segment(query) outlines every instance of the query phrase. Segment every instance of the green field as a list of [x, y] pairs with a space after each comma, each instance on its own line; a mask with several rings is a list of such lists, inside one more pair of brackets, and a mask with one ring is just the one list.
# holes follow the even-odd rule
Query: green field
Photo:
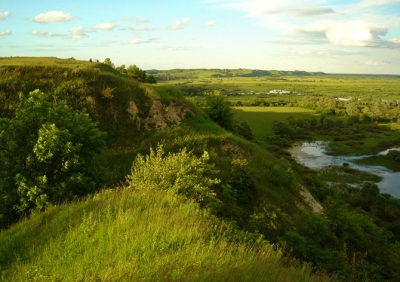
[[307, 119], [313, 117], [319, 117], [314, 111], [296, 107], [235, 107], [233, 110], [235, 114], [235, 118], [239, 121], [247, 121], [253, 133], [257, 139], [262, 139], [273, 134], [272, 127], [272, 122], [275, 120], [283, 122], [287, 122], [287, 120], [290, 116], [296, 119]]
[[400, 76], [388, 76], [329, 74], [321, 74], [308, 73], [305, 75], [297, 75], [293, 72], [288, 72], [270, 71], [270, 75], [262, 75], [265, 73], [259, 73], [252, 74], [250, 70], [170, 70], [153, 72], [159, 84], [166, 85], [173, 85], [189, 95], [202, 95], [207, 92], [211, 92], [215, 90], [220, 91], [226, 95], [245, 95], [258, 93], [263, 96], [270, 91], [275, 89], [286, 90], [291, 92], [286, 98], [291, 96], [295, 97], [299, 95], [326, 95], [338, 97], [371, 96], [375, 97], [378, 96], [384, 99], [389, 99], [400, 100]]

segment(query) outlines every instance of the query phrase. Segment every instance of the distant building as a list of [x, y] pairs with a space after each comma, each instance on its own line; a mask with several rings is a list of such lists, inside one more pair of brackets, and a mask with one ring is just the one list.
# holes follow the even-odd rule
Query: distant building
[[291, 92], [292, 91], [284, 90], [275, 89], [268, 92], [270, 93], [267, 94], [290, 94]]
[[351, 100], [351, 98], [342, 98], [338, 97], [340, 98], [336, 98], [336, 100], [344, 102], [347, 102]]

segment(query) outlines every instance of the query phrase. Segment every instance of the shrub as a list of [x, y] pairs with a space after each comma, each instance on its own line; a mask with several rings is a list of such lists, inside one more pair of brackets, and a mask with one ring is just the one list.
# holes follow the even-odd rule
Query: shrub
[[130, 188], [139, 189], [149, 189], [172, 190], [198, 202], [202, 206], [213, 208], [217, 208], [219, 204], [216, 194], [212, 189], [213, 185], [220, 183], [219, 179], [212, 177], [215, 173], [215, 169], [213, 165], [208, 163], [209, 159], [209, 155], [206, 150], [201, 157], [196, 157], [192, 152], [188, 152], [184, 147], [180, 152], [166, 154], [162, 145], [158, 145], [156, 151], [150, 148], [150, 154], [145, 157], [139, 154], [133, 163], [131, 170], [131, 174], [127, 176], [127, 181]]
[[206, 98], [206, 103], [205, 108], [206, 112], [212, 120], [218, 124], [222, 127], [228, 130], [232, 130], [234, 127], [233, 118], [234, 114], [232, 110], [230, 102], [223, 97], [219, 95], [208, 95]]

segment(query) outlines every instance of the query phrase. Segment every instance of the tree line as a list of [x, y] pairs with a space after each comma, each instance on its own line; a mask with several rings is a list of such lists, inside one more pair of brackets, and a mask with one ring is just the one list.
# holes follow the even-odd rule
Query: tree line
[[134, 64], [127, 67], [123, 63], [121, 66], [117, 67], [112, 62], [110, 58], [106, 58], [104, 62], [104, 64], [108, 65], [122, 74], [127, 74], [133, 77], [139, 81], [141, 82], [154, 84], [158, 82], [156, 80], [154, 76], [155, 75], [149, 74], [151, 75], [147, 75], [146, 71], [143, 70], [138, 67]]

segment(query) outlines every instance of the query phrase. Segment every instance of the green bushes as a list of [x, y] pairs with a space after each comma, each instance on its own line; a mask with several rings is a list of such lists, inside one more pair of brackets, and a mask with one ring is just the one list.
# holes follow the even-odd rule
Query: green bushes
[[101, 185], [100, 174], [95, 164], [95, 157], [105, 149], [105, 140], [106, 134], [98, 130], [96, 125], [87, 114], [75, 111], [63, 103], [51, 104], [47, 95], [37, 90], [30, 93], [28, 98], [20, 95], [21, 100], [13, 119], [0, 119], [0, 160], [2, 164], [0, 171], [1, 180], [0, 185], [0, 226], [15, 217], [16, 212], [26, 212], [36, 208], [40, 209], [50, 202], [59, 202], [92, 192]]
[[233, 117], [234, 115], [232, 111], [230, 102], [226, 100], [223, 96], [217, 95], [206, 95], [206, 101], [205, 110], [211, 119], [222, 127], [228, 130], [232, 130], [234, 128]]
[[177, 153], [169, 153], [166, 156], [162, 145], [158, 145], [156, 151], [150, 148], [150, 154], [145, 157], [138, 155], [132, 165], [131, 174], [127, 176], [127, 181], [130, 188], [142, 190], [143, 189], [171, 190], [194, 200], [204, 207], [208, 207], [214, 209], [219, 206], [219, 202], [214, 191], [212, 189], [213, 185], [218, 184], [220, 180], [212, 176], [216, 174], [213, 165], [208, 163], [209, 157], [208, 152], [204, 151], [203, 155], [200, 158], [195, 156], [185, 148]]

